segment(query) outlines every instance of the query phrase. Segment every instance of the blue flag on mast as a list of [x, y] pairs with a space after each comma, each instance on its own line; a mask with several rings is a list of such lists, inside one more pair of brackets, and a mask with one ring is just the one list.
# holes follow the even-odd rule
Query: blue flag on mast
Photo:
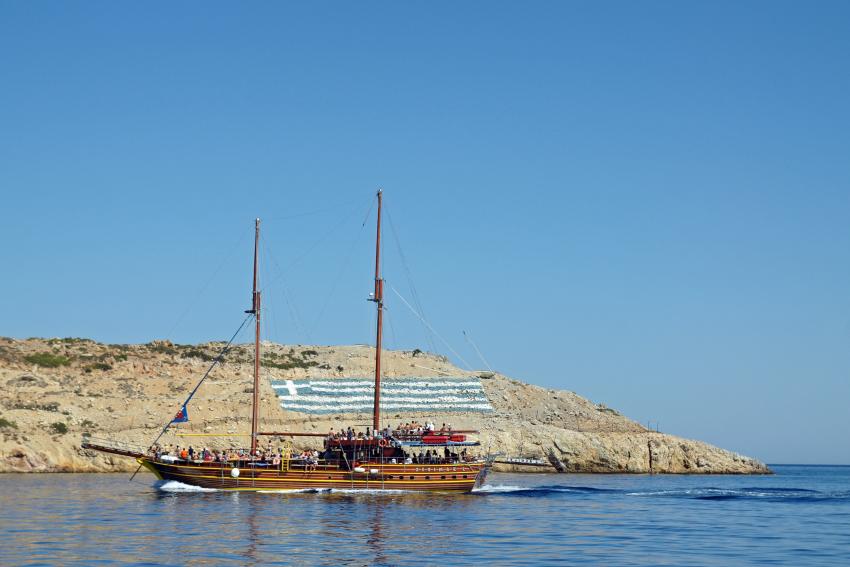
[[188, 413], [185, 403], [181, 410], [177, 413], [171, 423], [178, 423], [185, 422], [189, 421]]

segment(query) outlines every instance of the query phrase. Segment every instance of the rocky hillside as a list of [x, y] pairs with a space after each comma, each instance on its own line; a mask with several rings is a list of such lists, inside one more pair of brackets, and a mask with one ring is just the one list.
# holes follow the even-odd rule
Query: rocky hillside
[[[164, 340], [141, 345], [108, 345], [84, 339], [0, 339], [0, 472], [31, 471], [135, 471], [134, 460], [80, 450], [83, 433], [146, 445], [156, 436], [220, 350], [221, 344], [176, 345]], [[596, 404], [569, 391], [545, 389], [489, 372], [480, 376], [483, 388], [495, 411], [491, 413], [440, 414], [388, 413], [383, 418], [393, 424], [413, 420], [451, 423], [455, 429], [478, 429], [483, 446], [510, 456], [553, 457], [569, 472], [630, 473], [769, 473], [764, 463], [701, 442], [650, 431], [602, 404]], [[265, 363], [260, 390], [262, 430], [324, 432], [353, 424], [364, 427], [372, 421], [369, 415], [316, 416], [283, 411], [278, 402], [270, 380], [322, 377], [367, 376], [373, 371], [374, 349], [364, 346], [305, 346], [263, 345]], [[234, 437], [164, 437], [163, 442], [218, 447], [245, 444], [244, 433], [250, 431], [251, 346], [238, 346], [229, 352], [224, 363], [213, 371], [189, 407], [191, 422], [179, 426], [183, 433], [227, 433]], [[383, 358], [387, 377], [432, 375], [479, 376], [453, 367], [444, 357], [418, 352], [388, 351]], [[317, 444], [316, 439], [297, 438], [294, 446]], [[502, 470], [522, 468], [501, 464]]]

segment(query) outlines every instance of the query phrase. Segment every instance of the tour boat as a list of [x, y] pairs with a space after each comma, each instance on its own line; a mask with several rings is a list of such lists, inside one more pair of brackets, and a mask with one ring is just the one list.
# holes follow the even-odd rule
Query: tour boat
[[[372, 431], [368, 436], [289, 432], [259, 432], [259, 418], [261, 293], [258, 289], [258, 255], [260, 220], [255, 221], [252, 306], [243, 325], [252, 318], [255, 324], [254, 361], [250, 447], [216, 460], [195, 459], [161, 453], [157, 442], [173, 424], [186, 420], [186, 405], [216, 364], [220, 362], [236, 335], [214, 361], [175, 417], [165, 427], [147, 450], [108, 440], [89, 437], [83, 439], [82, 448], [131, 457], [163, 481], [177, 481], [192, 486], [231, 491], [308, 490], [314, 489], [397, 490], [448, 492], [469, 492], [483, 483], [493, 458], [467, 455], [467, 447], [480, 447], [480, 442], [467, 438], [476, 431], [437, 431], [433, 429], [396, 431], [381, 428], [380, 414], [381, 368], [384, 281], [380, 273], [382, 192], [378, 191], [374, 292], [370, 297], [377, 307], [376, 342]], [[281, 454], [261, 456], [259, 440], [262, 435], [282, 439], [298, 437], [324, 437], [323, 450], [318, 459], [293, 457], [287, 442]], [[420, 459], [423, 448], [429, 458]]]

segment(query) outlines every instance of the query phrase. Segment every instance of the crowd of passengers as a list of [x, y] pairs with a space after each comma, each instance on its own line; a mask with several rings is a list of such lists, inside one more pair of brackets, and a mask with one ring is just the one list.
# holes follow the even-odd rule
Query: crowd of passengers
[[[306, 450], [297, 455], [292, 453], [288, 460], [302, 463], [306, 470], [315, 470], [321, 459], [331, 457], [329, 446], [333, 446], [334, 440], [368, 440], [394, 437], [398, 439], [408, 439], [430, 434], [450, 435], [452, 431], [451, 424], [444, 424], [438, 431], [430, 421], [423, 425], [415, 422], [400, 424], [395, 430], [388, 427], [378, 431], [377, 435], [368, 427], [364, 431], [355, 431], [351, 427], [337, 432], [331, 428], [326, 438], [326, 451], [323, 455], [316, 450]], [[278, 466], [284, 458], [282, 447], [274, 450], [271, 441], [265, 449], [259, 448], [253, 457], [247, 449], [233, 449], [221, 450], [204, 448], [196, 451], [192, 446], [185, 447], [168, 445], [164, 447], [157, 444], [149, 448], [149, 454], [159, 460], [174, 461], [218, 463], [230, 463], [242, 461], [250, 461]], [[446, 464], [471, 461], [475, 458], [468, 454], [465, 447], [459, 453], [450, 451], [449, 447], [444, 447], [441, 456], [436, 448], [385, 459], [388, 464]], [[362, 450], [356, 455], [360, 461], [374, 460], [380, 458], [380, 449], [374, 449], [371, 454]]]
[[399, 424], [395, 429], [391, 429], [389, 426], [379, 430], [372, 431], [370, 427], [366, 427], [365, 432], [361, 431], [357, 431], [349, 427], [345, 430], [336, 431], [331, 427], [327, 437], [328, 440], [364, 440], [379, 439], [383, 438], [388, 439], [392, 437], [399, 439], [408, 440], [421, 437], [427, 435], [452, 435], [452, 425], [443, 423], [440, 429], [436, 429], [435, 424], [431, 422], [420, 424], [416, 422], [408, 422], [403, 424]]
[[[267, 450], [259, 449], [255, 458], [250, 458], [248, 450], [242, 449], [220, 450], [212, 450], [205, 448], [197, 451], [192, 447], [168, 446], [164, 448], [156, 445], [150, 448], [149, 454], [159, 460], [167, 460], [198, 463], [202, 462], [215, 463], [232, 463], [242, 461], [251, 461], [279, 466], [283, 458], [283, 450], [279, 449], [275, 452], [271, 447]], [[468, 454], [465, 447], [459, 453], [451, 451], [448, 447], [444, 447], [442, 457], [436, 448], [432, 451], [429, 449], [397, 458], [387, 458], [386, 462], [392, 464], [446, 464], [471, 461], [475, 458]], [[315, 470], [323, 456], [316, 450], [304, 450], [299, 455], [290, 455], [290, 461], [300, 462], [304, 465], [306, 470]], [[357, 454], [361, 461], [369, 460], [368, 456], [364, 454]]]
[[[270, 442], [267, 449], [258, 448], [253, 458], [248, 449], [233, 449], [221, 450], [204, 448], [196, 451], [192, 446], [184, 447], [167, 445], [163, 447], [157, 444], [149, 448], [149, 454], [159, 460], [179, 460], [198, 463], [203, 462], [225, 463], [243, 461], [255, 461], [279, 465], [283, 457], [283, 450], [279, 448], [275, 451]], [[319, 455], [318, 451], [304, 451], [299, 456], [291, 455], [290, 459], [318, 462]]]

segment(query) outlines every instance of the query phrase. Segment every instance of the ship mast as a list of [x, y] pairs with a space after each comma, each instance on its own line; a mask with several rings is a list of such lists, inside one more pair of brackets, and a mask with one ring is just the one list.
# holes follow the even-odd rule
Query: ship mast
[[382, 192], [380, 189], [377, 193], [378, 205], [376, 239], [375, 284], [374, 297], [371, 299], [376, 303], [377, 311], [377, 320], [376, 343], [374, 399], [373, 412], [373, 430], [377, 432], [380, 428], [380, 389], [381, 367], [382, 333], [383, 297], [383, 280], [380, 275], [381, 219], [382, 197]]
[[260, 323], [261, 293], [258, 289], [258, 247], [260, 231], [260, 218], [255, 219], [255, 240], [254, 253], [253, 276], [252, 310], [249, 312], [254, 314], [256, 327], [255, 328], [255, 345], [253, 393], [252, 408], [251, 449], [250, 453], [252, 456], [256, 455], [258, 440], [259, 402], [260, 353]]

